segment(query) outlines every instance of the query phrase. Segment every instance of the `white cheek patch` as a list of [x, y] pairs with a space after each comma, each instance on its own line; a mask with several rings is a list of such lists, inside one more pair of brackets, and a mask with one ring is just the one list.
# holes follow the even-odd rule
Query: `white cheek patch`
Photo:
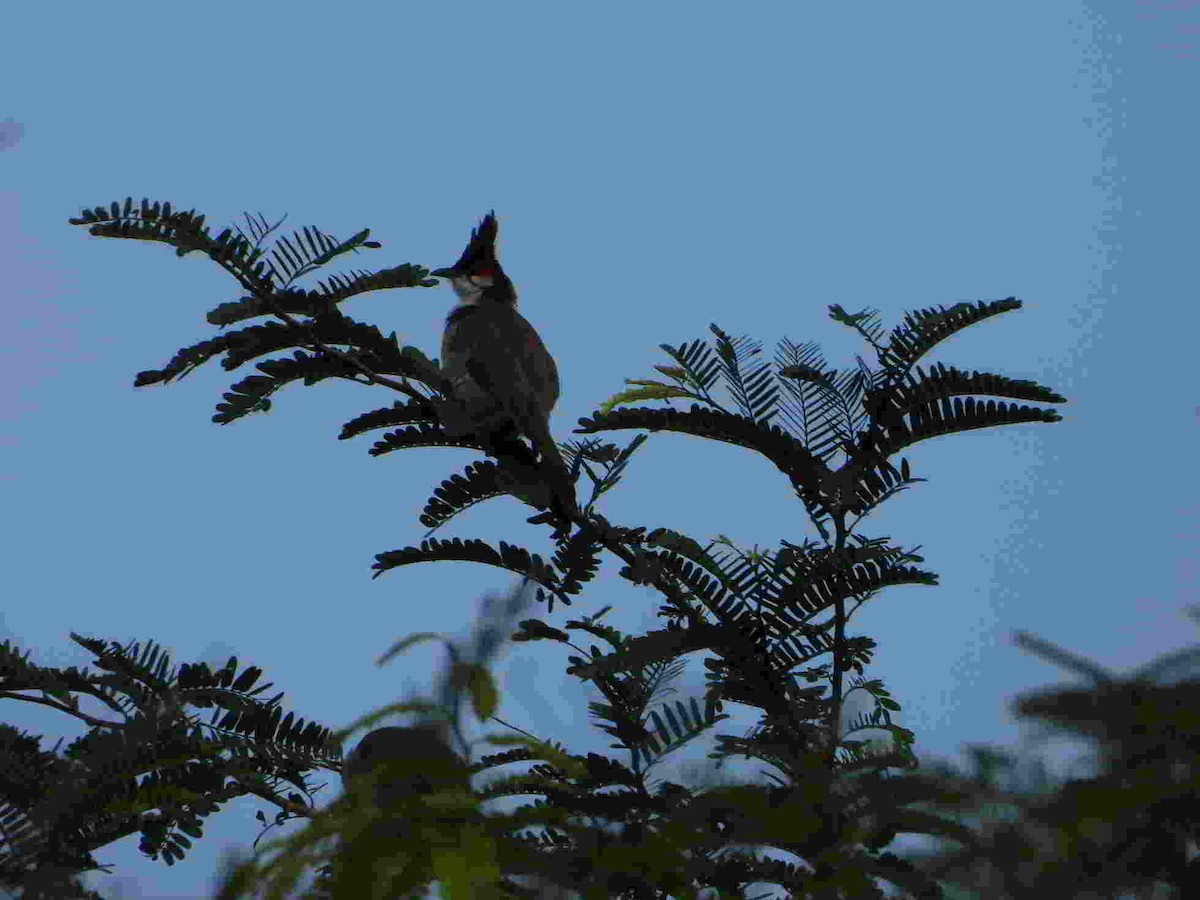
[[452, 286], [461, 303], [465, 305], [473, 305], [477, 303], [481, 296], [483, 291], [482, 287], [474, 283], [472, 279], [468, 278], [457, 278], [452, 280]]

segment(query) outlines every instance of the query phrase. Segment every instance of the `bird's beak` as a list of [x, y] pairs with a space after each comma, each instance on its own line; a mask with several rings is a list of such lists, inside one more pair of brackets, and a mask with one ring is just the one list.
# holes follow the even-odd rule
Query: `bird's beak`
[[450, 267], [448, 268], [444, 268], [430, 271], [430, 274], [435, 277], [446, 278], [451, 278], [456, 274], [454, 268]]

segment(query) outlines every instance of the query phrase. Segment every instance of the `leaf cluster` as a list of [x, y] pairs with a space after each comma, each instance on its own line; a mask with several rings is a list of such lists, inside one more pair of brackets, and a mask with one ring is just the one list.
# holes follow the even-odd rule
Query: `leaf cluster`
[[[548, 558], [512, 543], [453, 538], [380, 552], [374, 566], [376, 576], [399, 566], [447, 559], [480, 561], [523, 577], [551, 615], [556, 600], [569, 606], [608, 555], [618, 560], [620, 577], [658, 593], [661, 627], [630, 636], [602, 620], [607, 610], [557, 623], [533, 616], [520, 620], [513, 639], [561, 644], [567, 672], [599, 691], [588, 712], [616, 755], [576, 754], [533, 736], [490, 735], [491, 743], [516, 747], [471, 763], [472, 790], [434, 790], [388, 812], [345, 797], [320, 814], [294, 802], [280, 814], [307, 815], [310, 825], [271, 866], [247, 871], [285, 892], [304, 867], [329, 860], [331, 838], [370, 847], [368, 822], [387, 814], [409, 823], [408, 839], [378, 850], [364, 895], [390, 896], [436, 879], [458, 896], [521, 896], [519, 877], [540, 878], [590, 897], [694, 896], [704, 887], [736, 895], [751, 883], [772, 882], [796, 897], [883, 896], [881, 881], [914, 896], [938, 896], [937, 879], [885, 848], [898, 833], [923, 833], [974, 845], [977, 837], [963, 824], [928, 810], [962, 798], [963, 789], [914, 778], [913, 733], [892, 720], [900, 706], [879, 680], [865, 677], [876, 642], [846, 631], [852, 614], [886, 586], [938, 583], [916, 552], [854, 529], [885, 500], [918, 481], [902, 452], [930, 437], [999, 425], [1056, 422], [1059, 413], [1025, 404], [1065, 402], [1057, 393], [1032, 382], [922, 362], [939, 344], [965, 328], [1022, 306], [1013, 298], [916, 310], [886, 334], [873, 311], [850, 314], [835, 305], [829, 315], [862, 335], [878, 362], [842, 372], [828, 366], [815, 345], [782, 341], [772, 362], [761, 360], [761, 345], [710, 326], [713, 339], [661, 345], [670, 362], [656, 369], [665, 379], [639, 379], [584, 420], [563, 454], [587, 494], [569, 532], [557, 532]], [[74, 218], [94, 235], [167, 243], [180, 255], [199, 251], [230, 273], [247, 295], [212, 309], [209, 322], [228, 331], [179, 350], [163, 368], [139, 373], [138, 386], [171, 382], [218, 355], [227, 371], [254, 361], [257, 373], [233, 385], [213, 418], [223, 425], [270, 406], [272, 394], [290, 382], [312, 385], [332, 376], [398, 392], [402, 398], [363, 413], [342, 426], [341, 439], [385, 431], [368, 452], [375, 457], [410, 447], [474, 446], [446, 436], [438, 413], [447, 391], [434, 360], [342, 312], [341, 301], [380, 288], [433, 286], [426, 268], [414, 265], [328, 278], [310, 290], [295, 283], [343, 255], [380, 247], [365, 230], [341, 242], [312, 227], [265, 245], [279, 225], [246, 216], [249, 232], [210, 234], [201, 214], [128, 198]], [[704, 543], [668, 528], [614, 525], [598, 508], [651, 435], [665, 430], [721, 441], [761, 453], [781, 472], [823, 540], [747, 549], [722, 536]], [[441, 483], [419, 518], [432, 531], [480, 501], [507, 494], [531, 503], [537, 473], [510, 459], [494, 456]], [[700, 737], [713, 737], [717, 764], [739, 755], [766, 763], [768, 784], [692, 788], [651, 777], [654, 766]], [[443, 700], [467, 696], [477, 718], [494, 721], [498, 696], [482, 655], [452, 659]], [[183, 767], [213, 748], [183, 726], [185, 696], [176, 692], [166, 702], [174, 729], [148, 736]], [[283, 723], [260, 709], [238, 733], [256, 762], [282, 765], [283, 756], [267, 752]], [[288, 763], [335, 765], [328, 741], [412, 706], [399, 703], [339, 733], [312, 732]], [[172, 795], [170, 831], [219, 793], [216, 783], [193, 780]], [[704, 657], [703, 695], [668, 699], [669, 687], [693, 653]], [[757, 711], [758, 725], [746, 736], [715, 733], [731, 702]], [[870, 710], [844, 724], [844, 699], [854, 690], [872, 698]], [[505, 815], [484, 807], [490, 800], [520, 795], [537, 799]], [[597, 436], [615, 429], [637, 432], [624, 447]], [[790, 854], [795, 863], [766, 858], [747, 849], [768, 847]], [[109, 786], [128, 776], [128, 766], [102, 767]], [[154, 824], [146, 844], [163, 852], [169, 842]], [[519, 761], [528, 771], [496, 777], [495, 769]], [[451, 701], [446, 726], [458, 732], [459, 707]], [[883, 742], [858, 739], [867, 730], [888, 735]]]
[[[203, 833], [203, 820], [234, 798], [252, 793], [286, 808], [302, 808], [301, 799], [313, 793], [304, 773], [318, 765], [337, 766], [340, 755], [329, 729], [282, 710], [282, 692], [268, 698], [258, 696], [273, 685], [256, 685], [263, 671], [251, 665], [240, 670], [235, 656], [215, 672], [203, 662], [172, 668], [169, 655], [153, 642], [120, 644], [71, 633], [71, 639], [95, 655], [99, 672], [83, 667], [57, 668], [38, 666], [9, 642], [0, 645], [0, 697], [37, 703], [76, 717], [90, 726], [90, 730], [59, 753], [60, 741], [51, 751], [41, 751], [39, 739], [0, 724], [0, 799], [0, 884], [10, 887], [22, 884], [34, 873], [63, 869], [82, 871], [99, 868], [91, 853], [129, 834], [140, 831], [139, 849], [149, 857], [174, 865]], [[81, 695], [101, 703], [115, 718], [99, 718], [80, 709]], [[188, 709], [212, 709], [207, 723]]]

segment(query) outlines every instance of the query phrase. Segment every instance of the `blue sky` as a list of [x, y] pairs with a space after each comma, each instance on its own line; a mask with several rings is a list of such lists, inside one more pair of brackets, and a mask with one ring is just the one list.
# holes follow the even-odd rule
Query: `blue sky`
[[[337, 442], [341, 422], [393, 400], [380, 389], [340, 383], [284, 391], [271, 413], [219, 428], [209, 418], [233, 375], [211, 364], [177, 385], [133, 390], [133, 376], [214, 332], [203, 314], [239, 292], [211, 262], [154, 245], [96, 239], [65, 222], [82, 208], [133, 195], [200, 209], [219, 228], [248, 210], [345, 237], [367, 225], [385, 247], [353, 265], [450, 264], [481, 214], [494, 207], [501, 219], [501, 254], [529, 317], [557, 357], [564, 387], [553, 424], [560, 439], [630, 378], [652, 377], [660, 345], [706, 337], [709, 322], [764, 342], [818, 340], [829, 363], [844, 368], [867, 349], [825, 309], [876, 307], [889, 329], [910, 308], [1017, 295], [1027, 305], [946, 342], [935, 361], [1039, 381], [1069, 397], [1062, 424], [1018, 426], [934, 440], [907, 454], [919, 484], [859, 528], [921, 551], [942, 585], [883, 591], [852, 622], [879, 641], [875, 670], [902, 704], [921, 753], [955, 757], [964, 742], [1012, 742], [1019, 734], [1006, 708], [1013, 693], [1060, 680], [1060, 670], [1014, 647], [1010, 632], [1023, 628], [1119, 670], [1195, 641], [1182, 607], [1197, 600], [1196, 396], [1190, 364], [1197, 321], [1197, 3], [1024, 1], [1005, 4], [363, 4], [339, 13], [307, 4], [253, 3], [218, 18], [176, 4], [25, 4], [11, 10], [0, 85], [0, 263], [3, 269], [2, 488], [8, 522], [1, 631], [48, 665], [90, 664], [67, 633], [162, 642], [179, 662], [228, 657], [262, 667], [296, 713], [336, 728], [399, 695], [425, 689], [442, 653], [428, 644], [380, 669], [372, 662], [395, 639], [416, 630], [464, 634], [483, 594], [512, 584], [506, 573], [464, 563], [409, 567], [371, 581], [373, 554], [420, 542], [419, 511], [435, 486], [474, 457], [442, 448], [369, 458], [370, 437]], [[678, 528], [703, 541], [723, 532], [747, 547], [816, 536], [778, 471], [744, 451], [683, 436], [654, 435], [601, 509], [615, 523]], [[582, 751], [606, 748], [563, 657], [540, 645], [517, 646], [500, 665], [504, 719]], [[174, 868], [141, 857], [136, 834], [96, 854], [115, 871], [92, 882], [115, 897], [206, 898], [219, 851], [255, 839], [260, 801], [243, 800], [208, 820], [205, 838]], [[432, 355], [453, 296], [444, 288], [363, 295], [346, 310]], [[569, 615], [613, 605], [614, 625], [652, 627], [655, 596], [623, 583], [611, 558]], [[467, 512], [442, 535], [520, 540], [543, 553], [550, 543], [507, 498]], [[72, 719], [9, 699], [4, 720], [55, 738], [81, 735]], [[708, 744], [680, 753], [681, 762], [702, 759]], [[703, 685], [698, 663], [679, 687]]]

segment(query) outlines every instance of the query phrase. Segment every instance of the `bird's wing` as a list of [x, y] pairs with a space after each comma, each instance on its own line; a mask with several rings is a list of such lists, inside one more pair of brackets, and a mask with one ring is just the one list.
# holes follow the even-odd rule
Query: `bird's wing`
[[442, 367], [445, 374], [455, 385], [455, 398], [464, 405], [457, 416], [470, 425], [449, 424], [448, 429], [468, 430], [488, 427], [494, 424], [496, 415], [511, 420], [522, 434], [531, 439], [542, 460], [552, 468], [558, 506], [567, 511], [575, 509], [575, 497], [568, 470], [549, 429], [549, 416], [558, 396], [558, 378], [556, 365], [533, 326], [514, 310], [484, 305], [461, 308], [453, 312], [442, 342]]
[[467, 395], [474, 391], [494, 401], [531, 438], [546, 429], [550, 412], [558, 398], [558, 381], [556, 365], [534, 327], [514, 310], [482, 305], [462, 308], [451, 314], [450, 325], [444, 333], [442, 347], [442, 368], [447, 377], [462, 387]]

